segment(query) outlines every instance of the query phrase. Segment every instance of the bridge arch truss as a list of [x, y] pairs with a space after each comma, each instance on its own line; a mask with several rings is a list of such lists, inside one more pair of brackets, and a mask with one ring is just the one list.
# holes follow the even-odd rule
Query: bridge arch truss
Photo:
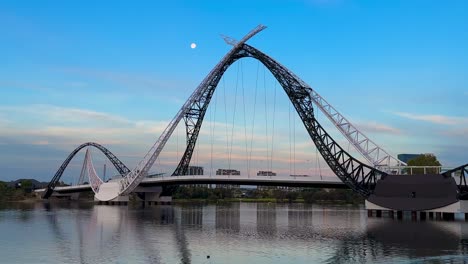
[[[91, 142], [86, 143], [82, 144], [72, 151], [59, 168], [56, 173], [52, 179], [49, 183], [42, 197], [45, 199], [49, 198], [52, 194], [55, 187], [58, 183], [68, 165], [78, 152], [80, 152], [84, 148], [88, 147], [92, 147], [96, 148], [102, 152], [109, 160], [121, 175], [123, 176], [127, 175], [130, 171], [126, 165], [116, 157], [113, 153], [103, 146], [97, 143]], [[84, 159], [87, 160], [87, 157]]]
[[188, 167], [193, 153], [206, 110], [214, 92], [223, 74], [235, 61], [247, 57], [253, 58], [261, 62], [273, 75], [283, 88], [291, 102], [294, 106], [311, 138], [322, 156], [335, 174], [346, 184], [355, 191], [366, 197], [371, 194], [376, 181], [387, 174], [356, 159], [347, 152], [327, 133], [314, 116], [314, 109], [313, 104], [315, 93], [309, 86], [293, 73], [270, 57], [252, 46], [243, 43], [236, 52], [226, 60], [207, 85], [204, 91], [186, 110], [184, 118], [186, 124], [191, 124], [191, 128], [187, 130], [187, 147], [178, 165], [173, 174], [174, 176], [187, 174]]

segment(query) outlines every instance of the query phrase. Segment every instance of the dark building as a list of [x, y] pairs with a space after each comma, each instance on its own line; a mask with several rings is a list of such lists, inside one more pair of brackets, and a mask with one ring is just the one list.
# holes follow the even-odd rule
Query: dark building
[[[234, 175], [238, 176], [240, 175], [240, 171], [232, 169], [219, 169], [216, 171], [216, 175]], [[235, 189], [239, 189], [240, 185], [224, 184], [217, 184], [216, 187], [217, 188]]]
[[[187, 174], [185, 175], [204, 175], [204, 171], [203, 167], [197, 166], [188, 166]], [[207, 185], [201, 184], [187, 184], [182, 186], [191, 187], [203, 187]]]
[[269, 171], [259, 171], [257, 174], [257, 176], [276, 176], [277, 174], [275, 172]]
[[204, 175], [204, 168], [199, 166], [189, 166], [187, 171], [187, 175]]
[[216, 171], [216, 175], [240, 175], [240, 171], [232, 169], [219, 169]]

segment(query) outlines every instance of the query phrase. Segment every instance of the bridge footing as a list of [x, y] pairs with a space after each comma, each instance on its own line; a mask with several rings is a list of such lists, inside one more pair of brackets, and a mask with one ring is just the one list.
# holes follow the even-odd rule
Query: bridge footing
[[382, 207], [366, 200], [365, 203], [365, 207], [367, 211], [368, 217], [373, 217], [374, 215], [377, 217], [382, 217], [382, 212], [387, 212], [388, 218], [393, 218], [396, 210], [397, 219], [401, 219], [409, 217], [413, 220], [426, 220], [427, 218], [432, 219], [450, 221], [457, 219], [463, 219], [468, 221], [468, 201], [459, 201], [450, 205], [439, 208], [429, 210], [417, 211], [409, 211], [405, 213], [404, 211], [398, 210]]
[[101, 201], [96, 198], [95, 197], [95, 201], [97, 204], [104, 205], [128, 205], [129, 200], [129, 196], [119, 196], [109, 201]]
[[136, 192], [140, 194], [138, 196], [142, 199], [143, 203], [143, 205], [158, 205], [162, 204], [163, 205], [172, 203], [172, 196], [161, 196], [162, 192], [163, 192], [163, 188], [159, 186], [151, 187], [142, 187], [140, 186], [135, 189], [135, 193]]

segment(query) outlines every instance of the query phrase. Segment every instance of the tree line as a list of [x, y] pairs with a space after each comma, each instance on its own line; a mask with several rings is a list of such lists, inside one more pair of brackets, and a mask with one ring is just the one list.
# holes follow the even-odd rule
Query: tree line
[[302, 202], [311, 203], [323, 201], [340, 201], [348, 203], [360, 203], [364, 201], [362, 197], [349, 189], [331, 189], [309, 188], [295, 188], [291, 189], [271, 188], [244, 189], [234, 188], [210, 188], [207, 186], [179, 186], [172, 196], [175, 200], [180, 199], [200, 199], [216, 201], [226, 199], [250, 199], [254, 201], [256, 200], [273, 200], [277, 202]]

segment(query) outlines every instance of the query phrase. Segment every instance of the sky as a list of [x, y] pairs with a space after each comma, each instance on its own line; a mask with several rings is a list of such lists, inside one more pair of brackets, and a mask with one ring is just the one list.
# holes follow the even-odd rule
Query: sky
[[[27, 178], [49, 181], [70, 152], [81, 143], [95, 141], [107, 147], [132, 169], [143, 157], [195, 88], [230, 48], [221, 38], [220, 33], [239, 39], [260, 23], [269, 27], [247, 42], [279, 61], [312, 87], [361, 130], [390, 153], [434, 153], [446, 167], [468, 163], [468, 28], [468, 1], [368, 1], [346, 0], [233, 1], [18, 1], [1, 0], [0, 8], [0, 181]], [[206, 173], [213, 173], [216, 168], [233, 168], [241, 170], [243, 174], [255, 174], [257, 170], [272, 170], [285, 174], [327, 174], [327, 169], [281, 88], [265, 68], [252, 59], [243, 59], [230, 67], [216, 91], [205, 120], [192, 164], [204, 166]], [[179, 126], [159, 159], [153, 167], [153, 171], [170, 173], [184, 149], [185, 139], [183, 126]], [[67, 181], [77, 178], [85, 151], [66, 169]], [[341, 137], [333, 126], [318, 112], [318, 117], [334, 137]], [[99, 152], [93, 151], [99, 173], [104, 163], [110, 164]], [[350, 145], [342, 138], [338, 141], [347, 149]]]

